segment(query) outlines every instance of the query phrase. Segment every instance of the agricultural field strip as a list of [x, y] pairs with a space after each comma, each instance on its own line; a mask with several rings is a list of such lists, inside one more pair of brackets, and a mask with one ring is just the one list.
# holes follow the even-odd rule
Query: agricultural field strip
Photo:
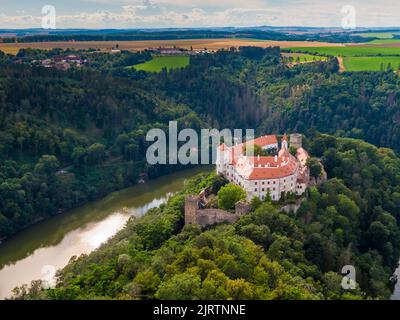
[[301, 52], [306, 53], [326, 55], [333, 56], [353, 57], [360, 56], [400, 56], [400, 47], [382, 47], [364, 46], [358, 45], [360, 46], [351, 45], [353, 46], [337, 47], [332, 47], [328, 46], [320, 47], [302, 47], [284, 48], [283, 51], [286, 52]]
[[343, 57], [343, 64], [344, 70], [351, 71], [383, 71], [389, 69], [398, 70], [400, 67], [400, 47], [379, 47], [359, 45], [351, 45], [339, 48], [335, 47], [306, 48], [304, 47], [282, 49], [286, 52], [302, 52], [308, 54], [317, 54], [330, 56]]
[[297, 41], [274, 41], [251, 39], [195, 39], [193, 40], [160, 40], [138, 41], [93, 41], [71, 42], [52, 42], [30, 43], [0, 43], [0, 50], [8, 53], [15, 54], [20, 48], [47, 49], [59, 48], [64, 49], [74, 49], [78, 50], [97, 49], [104, 51], [108, 51], [118, 43], [120, 50], [137, 51], [145, 50], [149, 48], [164, 47], [169, 47], [176, 46], [187, 49], [204, 49], [206, 48], [210, 50], [229, 49], [230, 47], [249, 46], [259, 46], [263, 47], [278, 46], [283, 48], [294, 47], [305, 47], [330, 46], [343, 46], [343, 44], [337, 43], [333, 43]]
[[164, 67], [168, 70], [179, 68], [185, 68], [189, 63], [189, 56], [155, 56], [152, 60], [136, 65], [127, 68], [134, 68], [137, 70], [152, 72], [160, 72]]

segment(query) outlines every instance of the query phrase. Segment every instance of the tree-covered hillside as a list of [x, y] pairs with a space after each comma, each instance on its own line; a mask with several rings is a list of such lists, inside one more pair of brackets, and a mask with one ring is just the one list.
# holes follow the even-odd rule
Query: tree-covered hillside
[[179, 169], [170, 167], [147, 168], [145, 157], [147, 146], [145, 139], [147, 131], [155, 127], [164, 127], [171, 120], [177, 120], [184, 126], [195, 128], [203, 126], [198, 116], [187, 106], [175, 103], [141, 88], [140, 83], [132, 80], [108, 76], [92, 70], [72, 70], [65, 72], [42, 68], [10, 63], [2, 56], [4, 60], [0, 67], [0, 241], [32, 223], [102, 196], [135, 183], [141, 173], [145, 173], [151, 177]]
[[63, 54], [60, 50], [45, 51], [22, 50], [16, 58], [0, 54], [0, 240], [37, 221], [135, 183], [142, 172], [152, 177], [180, 168], [162, 167], [148, 167], [143, 160], [147, 146], [144, 139], [148, 130], [155, 127], [165, 127], [169, 120], [178, 120], [181, 128], [215, 127], [220, 128], [255, 128], [259, 134], [290, 132], [299, 132], [310, 134], [316, 130], [341, 136], [363, 139], [376, 145], [400, 150], [398, 76], [392, 72], [356, 73], [339, 74], [337, 61], [317, 62], [290, 68], [281, 60], [279, 48], [263, 48], [246, 47], [239, 49], [190, 57], [190, 65], [183, 69], [151, 74], [126, 68], [127, 65], [150, 59], [149, 52], [135, 53], [123, 52], [119, 55], [77, 52], [89, 61], [85, 66], [64, 72], [29, 65], [33, 61]]
[[[59, 273], [57, 288], [42, 291], [38, 282], [29, 290], [25, 287], [15, 290], [16, 298], [67, 299], [95, 299], [102, 298], [125, 299], [347, 299], [389, 298], [393, 287], [390, 278], [400, 256], [400, 232], [398, 227], [400, 207], [400, 160], [390, 149], [380, 149], [362, 141], [325, 135], [316, 135], [304, 142], [313, 155], [321, 157], [330, 179], [317, 188], [311, 188], [297, 215], [280, 212], [278, 206], [267, 202], [253, 202], [253, 211], [233, 225], [221, 225], [202, 230], [194, 226], [183, 227], [184, 194], [197, 192], [210, 185], [215, 193], [221, 186], [221, 179], [213, 174], [209, 176], [199, 176], [190, 181], [182, 192], [171, 198], [167, 204], [151, 211], [142, 218], [131, 220], [125, 228], [110, 241], [88, 256], [77, 258]], [[357, 289], [348, 291], [342, 289], [340, 271], [344, 265], [354, 265], [357, 271]]]
[[286, 131], [307, 133], [309, 129], [315, 129], [321, 132], [347, 137], [362, 139], [379, 146], [389, 147], [400, 152], [400, 128], [399, 124], [400, 112], [399, 76], [392, 71], [376, 72], [338, 73], [339, 68], [336, 58], [325, 62], [317, 62], [289, 67], [282, 62], [279, 48], [262, 49], [258, 48], [243, 48], [238, 52], [220, 52], [216, 54], [192, 58], [190, 66], [183, 70], [151, 77], [152, 81], [169, 96], [188, 105], [202, 115], [212, 119], [213, 125], [223, 128], [236, 128], [247, 127], [256, 128], [259, 134], [270, 132], [280, 133]]

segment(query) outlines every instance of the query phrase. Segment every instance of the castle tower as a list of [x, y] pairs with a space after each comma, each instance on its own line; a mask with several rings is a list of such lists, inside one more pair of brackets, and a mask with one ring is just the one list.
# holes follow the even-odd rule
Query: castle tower
[[281, 149], [288, 150], [288, 139], [286, 133], [285, 133], [282, 139], [281, 145]]
[[190, 224], [197, 224], [197, 212], [199, 204], [199, 196], [190, 195], [185, 197], [185, 225]]
[[297, 149], [302, 148], [302, 135], [300, 134], [291, 134], [290, 137], [290, 146], [295, 148]]

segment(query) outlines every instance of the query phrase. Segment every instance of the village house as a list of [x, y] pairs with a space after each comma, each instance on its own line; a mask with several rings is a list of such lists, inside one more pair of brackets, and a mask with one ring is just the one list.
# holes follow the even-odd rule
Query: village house
[[[303, 194], [309, 185], [310, 179], [309, 169], [307, 166], [308, 152], [302, 148], [302, 136], [298, 134], [294, 134], [290, 136], [290, 144], [297, 153], [294, 155], [290, 153], [287, 135], [285, 134], [282, 139], [280, 148], [278, 152], [278, 138], [274, 135], [263, 136], [245, 143], [229, 147], [225, 144], [220, 145], [217, 152], [216, 170], [218, 174], [224, 175], [230, 182], [240, 186], [246, 191], [248, 201], [255, 197], [263, 200], [269, 195], [273, 201], [277, 201], [281, 199], [282, 195], [291, 193], [299, 196]], [[258, 145], [264, 150], [272, 154], [268, 156], [248, 156], [245, 151], [247, 146]]]
[[181, 55], [185, 54], [185, 50], [184, 49], [176, 48], [160, 48], [158, 52], [162, 55]]
[[[87, 62], [87, 61], [80, 58], [75, 55], [71, 54], [70, 55], [64, 56], [56, 56], [42, 60], [40, 62], [41, 66], [47, 68], [55, 68], [55, 69], [64, 71], [69, 69], [72, 66], [79, 67], [83, 64]], [[36, 63], [36, 61], [32, 61], [32, 63]]]

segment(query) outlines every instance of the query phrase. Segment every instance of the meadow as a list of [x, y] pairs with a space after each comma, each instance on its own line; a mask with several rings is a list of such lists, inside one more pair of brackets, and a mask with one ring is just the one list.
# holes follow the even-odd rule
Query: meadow
[[168, 71], [170, 70], [179, 68], [183, 68], [189, 65], [190, 60], [189, 56], [156, 56], [151, 60], [137, 65], [131, 66], [137, 70], [149, 72], [161, 72], [165, 67]]
[[327, 57], [315, 55], [304, 53], [282, 53], [283, 58], [287, 60], [293, 60], [289, 62], [299, 63], [297, 62], [303, 63], [307, 63], [317, 61], [326, 61], [327, 59]]
[[333, 47], [296, 47], [285, 49], [285, 51], [294, 52], [303, 52], [307, 53], [327, 55], [334, 56], [351, 57], [360, 56], [400, 56], [400, 47], [381, 47], [371, 46], [351, 45], [353, 46]]
[[393, 70], [399, 70], [400, 64], [400, 56], [377, 56], [373, 57], [344, 57], [343, 61], [345, 69], [349, 71], [383, 71], [387, 70], [390, 65]]
[[[339, 57], [343, 62], [342, 71], [376, 71], [387, 70], [390, 65], [393, 70], [399, 70], [400, 60], [400, 47], [359, 45], [348, 45], [350, 46], [336, 47], [332, 47], [326, 46], [322, 47], [297, 47], [284, 49], [286, 52], [297, 53], [301, 52], [309, 54], [318, 54]], [[391, 39], [383, 39], [379, 41], [394, 41]]]

